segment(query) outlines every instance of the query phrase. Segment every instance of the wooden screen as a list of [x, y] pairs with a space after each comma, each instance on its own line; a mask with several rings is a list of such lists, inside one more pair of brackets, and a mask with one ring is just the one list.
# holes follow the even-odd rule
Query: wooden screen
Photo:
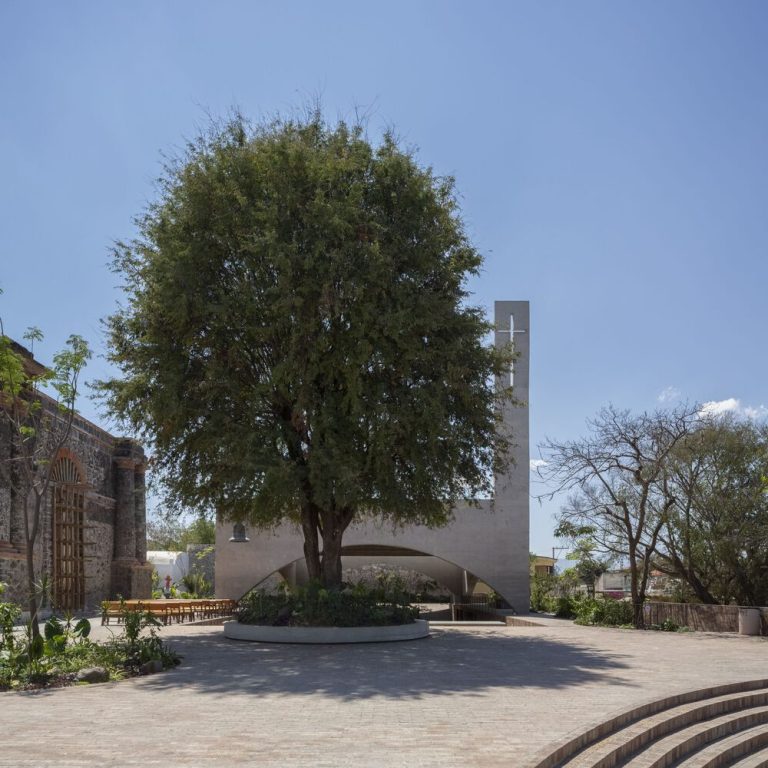
[[53, 605], [59, 610], [80, 610], [84, 608], [85, 588], [84, 547], [84, 496], [81, 476], [76, 466], [68, 457], [57, 460], [52, 477], [56, 483], [54, 490], [54, 516], [53, 545], [54, 549], [53, 590]]

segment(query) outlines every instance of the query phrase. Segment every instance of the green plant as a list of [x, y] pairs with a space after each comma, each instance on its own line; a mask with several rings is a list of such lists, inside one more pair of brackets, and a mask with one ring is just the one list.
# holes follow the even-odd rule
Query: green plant
[[671, 632], [687, 631], [687, 627], [683, 627], [670, 618], [668, 618], [663, 620], [660, 624], [656, 624], [649, 627], [653, 630]]
[[181, 658], [166, 644], [157, 636], [157, 629], [161, 626], [161, 622], [152, 614], [147, 611], [131, 609], [121, 600], [121, 609], [122, 635], [111, 642], [108, 647], [117, 652], [117, 656], [125, 668], [135, 670], [145, 662], [153, 660], [160, 660], [165, 668], [178, 664]]
[[312, 582], [305, 587], [284, 588], [270, 595], [262, 590], [253, 590], [240, 601], [236, 614], [240, 623], [253, 624], [303, 626], [337, 626], [342, 627], [391, 625], [409, 623], [416, 618], [416, 609], [412, 608], [400, 591], [402, 585], [395, 580], [385, 580], [373, 590], [361, 584], [347, 585], [342, 590], [327, 590], [318, 582]]
[[633, 624], [633, 608], [631, 602], [601, 598], [585, 597], [575, 602], [576, 623], [587, 625], [616, 626], [625, 626]]
[[191, 597], [203, 598], [212, 595], [212, 586], [202, 573], [194, 571], [183, 577], [182, 581]]

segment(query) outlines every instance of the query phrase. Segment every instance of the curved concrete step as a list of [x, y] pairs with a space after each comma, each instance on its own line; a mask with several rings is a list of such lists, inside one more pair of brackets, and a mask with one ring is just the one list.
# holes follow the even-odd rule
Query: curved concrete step
[[[752, 728], [741, 731], [713, 743], [679, 763], [680, 768], [728, 768], [735, 765], [741, 765], [741, 758], [751, 758], [768, 746], [768, 726], [762, 724]], [[768, 760], [768, 750], [763, 756]]]
[[617, 731], [586, 749], [562, 765], [568, 768], [614, 768], [622, 765], [633, 755], [658, 740], [695, 724], [735, 712], [740, 712], [753, 707], [768, 706], [768, 686], [758, 691], [732, 693], [668, 708], [629, 725]]
[[612, 758], [606, 757], [624, 742], [621, 733], [628, 735], [632, 729], [632, 736], [636, 736], [645, 730], [642, 721], [649, 721], [657, 715], [662, 715], [661, 722], [673, 714], [670, 710], [677, 710], [680, 715], [687, 705], [694, 705], [699, 702], [716, 703], [718, 699], [723, 700], [749, 692], [764, 693], [768, 688], [768, 679], [759, 679], [703, 688], [671, 695], [632, 707], [592, 726], [581, 733], [570, 735], [553, 748], [549, 748], [528, 764], [528, 768], [559, 768], [564, 765], [573, 768], [595, 765], [595, 761], [607, 758], [602, 767], [618, 766], [630, 754], [617, 754]]
[[692, 725], [654, 742], [641, 752], [622, 764], [630, 768], [669, 768], [680, 763], [685, 758], [703, 749], [713, 742], [736, 733], [762, 725], [768, 724], [768, 706], [762, 706], [743, 712], [732, 712], [719, 717]]
[[765, 748], [749, 756], [744, 758], [733, 764], [733, 768], [768, 768], [768, 748]]

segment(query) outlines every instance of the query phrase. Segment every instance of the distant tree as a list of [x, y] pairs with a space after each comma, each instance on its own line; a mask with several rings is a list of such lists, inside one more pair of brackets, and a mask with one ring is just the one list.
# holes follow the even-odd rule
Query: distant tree
[[215, 544], [215, 522], [203, 516], [198, 516], [195, 520], [186, 526], [181, 536], [180, 542], [182, 550], [186, 550], [187, 545], [206, 545], [211, 546]]
[[[35, 547], [40, 533], [43, 515], [50, 498], [55, 460], [70, 438], [79, 386], [79, 376], [91, 355], [87, 342], [79, 336], [70, 336], [65, 349], [54, 355], [52, 367], [48, 368], [35, 363], [27, 351], [6, 336], [0, 319], [0, 425], [10, 444], [8, 457], [0, 462], [0, 477], [21, 506], [23, 522], [27, 588], [31, 630], [35, 637], [39, 635], [38, 613], [42, 596], [39, 584], [45, 581], [35, 564]], [[29, 344], [43, 339], [39, 329], [31, 328], [23, 336]]]
[[342, 536], [352, 522], [370, 516], [400, 524], [445, 525], [455, 500], [490, 492], [494, 465], [504, 461], [507, 436], [499, 436], [497, 402], [510, 391], [493, 387], [507, 368], [509, 353], [483, 343], [491, 328], [480, 309], [467, 305], [466, 279], [478, 271], [482, 259], [466, 238], [451, 180], [419, 166], [389, 133], [377, 147], [368, 142], [360, 126], [329, 125], [316, 113], [303, 120], [281, 120], [255, 128], [239, 117], [189, 144], [183, 157], [166, 167], [159, 200], [138, 220], [140, 239], [116, 247], [115, 268], [123, 277], [128, 303], [107, 320], [111, 359], [123, 375], [101, 384], [109, 411], [134, 427], [150, 445], [171, 504], [216, 512], [224, 519], [268, 528], [288, 519], [302, 528], [308, 575], [330, 587], [340, 586]]
[[183, 523], [180, 519], [169, 519], [165, 516], [160, 516], [156, 515], [149, 518], [146, 523], [147, 549], [153, 551], [181, 551], [181, 539], [185, 527]]
[[593, 537], [594, 528], [588, 527], [580, 529], [575, 529], [566, 522], [558, 527], [555, 533], [556, 537], [564, 537], [571, 538], [573, 542], [573, 548], [566, 556], [567, 560], [575, 562], [572, 568], [580, 583], [585, 586], [589, 594], [593, 595], [595, 591], [595, 584], [598, 578], [610, 568], [611, 558], [600, 558], [596, 551], [599, 547]]
[[635, 415], [608, 406], [589, 423], [590, 435], [579, 440], [562, 442], [548, 440], [541, 446], [545, 463], [538, 472], [554, 489], [551, 495], [568, 491], [570, 495], [560, 512], [559, 525], [561, 535], [582, 535], [585, 530], [597, 549], [618, 560], [625, 560], [629, 566], [635, 627], [641, 628], [644, 622], [642, 609], [654, 556], [659, 544], [659, 537], [673, 503], [668, 484], [667, 469], [670, 455], [682, 440], [690, 434], [698, 421], [697, 407], [684, 406], [674, 410]]
[[705, 603], [726, 603], [733, 601], [746, 605], [768, 605], [768, 429], [768, 425], [730, 418], [718, 418], [705, 420], [699, 428], [681, 442], [670, 456], [668, 481], [673, 502], [659, 536], [660, 551], [656, 566], [664, 572], [684, 580], [698, 599]]
[[170, 514], [160, 514], [152, 517], [147, 523], [147, 546], [149, 550], [174, 551], [186, 551], [187, 545], [215, 545], [215, 523], [204, 516], [199, 516], [190, 523], [186, 523]]

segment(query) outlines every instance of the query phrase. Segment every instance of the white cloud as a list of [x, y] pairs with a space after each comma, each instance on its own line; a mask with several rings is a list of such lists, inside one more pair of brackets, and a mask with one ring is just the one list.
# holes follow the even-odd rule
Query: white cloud
[[762, 419], [768, 416], [768, 409], [765, 405], [753, 406], [742, 406], [740, 400], [736, 398], [729, 398], [719, 401], [710, 401], [703, 404], [699, 412], [701, 416], [710, 418], [730, 414], [754, 420]]
[[657, 397], [658, 402], [662, 403], [666, 403], [674, 401], [679, 399], [681, 394], [679, 390], [675, 387], [670, 385], [663, 390]]
[[735, 398], [730, 398], [719, 401], [709, 401], [703, 404], [700, 410], [700, 415], [708, 417], [715, 417], [730, 413], [738, 413], [740, 410], [740, 401]]
[[542, 459], [530, 459], [529, 463], [531, 471], [535, 471], [541, 467], [547, 466], [548, 463]]

